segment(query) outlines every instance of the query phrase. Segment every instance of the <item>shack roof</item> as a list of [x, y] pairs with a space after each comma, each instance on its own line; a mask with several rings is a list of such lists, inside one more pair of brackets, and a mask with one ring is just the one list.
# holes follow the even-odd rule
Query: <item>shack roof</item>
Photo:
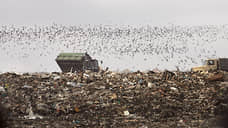
[[78, 61], [82, 60], [84, 56], [89, 55], [86, 53], [60, 53], [56, 59], [57, 61], [60, 60], [74, 60]]

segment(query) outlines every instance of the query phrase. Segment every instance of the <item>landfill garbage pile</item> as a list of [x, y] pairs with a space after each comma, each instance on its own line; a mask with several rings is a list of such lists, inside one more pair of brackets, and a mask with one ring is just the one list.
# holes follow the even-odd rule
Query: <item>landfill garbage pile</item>
[[[19, 128], [36, 127], [49, 128], [98, 127], [118, 127], [157, 128], [198, 127], [203, 128], [217, 125], [216, 121], [222, 113], [226, 111], [228, 105], [226, 101], [226, 95], [228, 91], [228, 83], [218, 77], [218, 73], [213, 73], [208, 79], [208, 74], [187, 72], [172, 72], [168, 71], [162, 72], [155, 72], [151, 71], [145, 72], [124, 72], [120, 73], [102, 70], [96, 73], [87, 71], [83, 73], [60, 73], [56, 72], [50, 73], [26, 73], [22, 74], [12, 73], [6, 73], [0, 74], [0, 101], [4, 108], [9, 111], [7, 118], [8, 127]], [[212, 79], [213, 75], [215, 74], [216, 78]]]

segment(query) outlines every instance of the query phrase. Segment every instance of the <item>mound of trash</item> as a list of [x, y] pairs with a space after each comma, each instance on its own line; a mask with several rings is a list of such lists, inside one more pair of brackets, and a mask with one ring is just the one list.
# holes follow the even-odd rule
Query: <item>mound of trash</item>
[[227, 104], [228, 82], [224, 81], [224, 77], [223, 72], [202, 73], [184, 72], [172, 72], [168, 71], [162, 72], [157, 71], [139, 72], [122, 72], [122, 73], [103, 70], [99, 72], [93, 72], [87, 71], [83, 73], [61, 73], [57, 72], [47, 73], [26, 73], [22, 74], [14, 73], [4, 73], [0, 74], [0, 101], [4, 108], [10, 112], [5, 118], [9, 127], [19, 128], [34, 127], [40, 127], [51, 128], [56, 127], [60, 128], [81, 127], [134, 127], [141, 128], [160, 127], [164, 128], [191, 127], [198, 127], [202, 128], [206, 127], [220, 125], [217, 120], [221, 118], [221, 114], [227, 110]]

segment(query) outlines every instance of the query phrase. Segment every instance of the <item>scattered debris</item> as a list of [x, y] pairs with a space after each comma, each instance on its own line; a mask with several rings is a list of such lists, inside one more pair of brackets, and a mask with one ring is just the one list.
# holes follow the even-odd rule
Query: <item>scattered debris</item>
[[124, 115], [126, 116], [130, 115], [129, 111], [124, 111]]
[[31, 74], [27, 73], [23, 74], [7, 73], [0, 74], [0, 92], [1, 104], [10, 110], [8, 122], [13, 127], [91, 127], [169, 127], [175, 128], [178, 127], [200, 127], [204, 125], [208, 125], [209, 120], [214, 118], [228, 108], [228, 104], [225, 99], [228, 91], [227, 82], [220, 81], [221, 74], [214, 72], [209, 76], [210, 73], [184, 72], [176, 72], [166, 71], [162, 73], [149, 71], [147, 72], [129, 72], [121, 73], [102, 70], [101, 72], [72, 73], [37, 73]]
[[170, 89], [174, 91], [178, 91], [178, 89], [174, 87], [170, 87]]
[[0, 92], [5, 92], [5, 91], [4, 87], [1, 87], [0, 85]]

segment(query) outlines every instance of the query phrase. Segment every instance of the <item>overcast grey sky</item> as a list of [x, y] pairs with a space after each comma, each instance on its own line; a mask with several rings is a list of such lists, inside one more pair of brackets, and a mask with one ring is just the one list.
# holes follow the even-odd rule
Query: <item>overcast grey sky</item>
[[175, 24], [194, 24], [192, 25], [201, 24], [228, 24], [228, 0], [0, 0], [0, 24], [17, 24], [21, 25], [38, 24], [50, 24], [54, 23], [63, 24], [144, 24], [161, 25], [165, 25], [170, 23]]

